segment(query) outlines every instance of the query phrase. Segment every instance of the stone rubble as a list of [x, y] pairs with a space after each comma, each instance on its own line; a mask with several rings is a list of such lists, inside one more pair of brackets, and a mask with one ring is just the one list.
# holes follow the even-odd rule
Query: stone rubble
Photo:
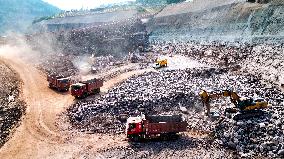
[[17, 125], [25, 110], [25, 103], [19, 99], [20, 87], [21, 83], [17, 74], [12, 70], [0, 61], [0, 147], [4, 145], [4, 144], [8, 139], [10, 134], [13, 130], [13, 128]]
[[[281, 124], [284, 119], [284, 110], [281, 104], [284, 94], [279, 91], [275, 86], [270, 87], [265, 87], [257, 77], [248, 74], [244, 75], [236, 75], [223, 69], [207, 68], [199, 69], [173, 70], [162, 70], [158, 72], [151, 72], [138, 76], [134, 76], [111, 90], [106, 94], [101, 96], [97, 99], [91, 100], [81, 101], [73, 105], [68, 111], [70, 120], [74, 126], [82, 131], [91, 131], [95, 133], [106, 133], [117, 134], [124, 133], [125, 125], [125, 121], [119, 119], [122, 115], [133, 116], [137, 115], [141, 112], [148, 114], [178, 114], [183, 113], [183, 115], [189, 123], [189, 130], [199, 131], [204, 133], [211, 132], [214, 137], [214, 141], [220, 145], [233, 150], [237, 152], [239, 156], [257, 156], [280, 157], [283, 147], [281, 143], [283, 139], [283, 128]], [[229, 88], [235, 89], [241, 96], [256, 97], [254, 96], [270, 98], [269, 102], [272, 104], [272, 108], [267, 110], [267, 114], [263, 117], [259, 118], [255, 118], [238, 121], [229, 118], [225, 118], [222, 122], [211, 120], [204, 115], [204, 109], [198, 95], [199, 91], [203, 89], [209, 90], [210, 89], [217, 90]], [[231, 105], [229, 99], [221, 99], [213, 101], [212, 106], [222, 114], [226, 106]], [[186, 113], [179, 108], [187, 109]]]

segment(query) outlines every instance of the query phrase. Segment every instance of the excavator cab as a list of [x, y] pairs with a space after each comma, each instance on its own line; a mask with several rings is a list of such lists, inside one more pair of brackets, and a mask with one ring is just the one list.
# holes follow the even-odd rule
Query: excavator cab
[[162, 59], [164, 60], [155, 60], [157, 61], [153, 64], [153, 68], [158, 69], [159, 68], [166, 67], [168, 63], [167, 64], [167, 59]]
[[261, 98], [254, 99], [252, 98], [241, 98], [238, 102], [237, 107], [242, 111], [246, 111], [260, 109], [264, 109], [268, 107], [268, 103], [265, 99]]
[[244, 110], [247, 106], [255, 105], [256, 104], [252, 98], [240, 98], [240, 99], [237, 104], [237, 106], [240, 110]]

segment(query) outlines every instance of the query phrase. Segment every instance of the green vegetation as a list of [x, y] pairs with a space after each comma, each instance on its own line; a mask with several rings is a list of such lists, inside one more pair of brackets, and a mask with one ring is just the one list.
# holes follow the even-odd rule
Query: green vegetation
[[144, 5], [162, 5], [175, 3], [179, 3], [184, 1], [186, 0], [136, 0], [136, 2]]
[[167, 0], [167, 4], [177, 3], [184, 2], [186, 0]]
[[34, 24], [40, 22], [44, 20], [49, 20], [53, 18], [52, 16], [45, 16], [38, 19], [36, 19], [31, 23]]
[[[50, 19], [46, 17], [48, 17], [61, 12], [61, 10], [49, 4], [44, 2], [41, 0], [0, 0], [0, 35], [3, 34], [8, 31], [19, 32], [23, 32], [27, 31], [27, 28], [32, 24], [35, 19]], [[44, 17], [45, 18], [40, 18], [40, 17]]]

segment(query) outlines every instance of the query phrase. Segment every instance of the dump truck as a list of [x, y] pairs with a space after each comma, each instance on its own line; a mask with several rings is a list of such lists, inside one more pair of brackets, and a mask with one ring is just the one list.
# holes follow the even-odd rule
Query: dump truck
[[168, 63], [167, 64], [167, 59], [159, 60], [157, 59], [155, 63], [154, 65], [153, 63], [153, 68], [158, 69], [164, 67], [166, 67]]
[[49, 82], [49, 87], [53, 89], [55, 89], [59, 91], [68, 91], [70, 87], [71, 83], [70, 77], [67, 77], [55, 75], [48, 75], [47, 78], [48, 84]]
[[177, 133], [186, 131], [188, 126], [187, 122], [183, 119], [181, 115], [143, 115], [135, 117], [130, 117], [127, 119], [126, 128], [126, 133], [127, 137], [130, 141], [134, 141], [134, 142], [143, 140], [148, 139], [160, 138], [161, 139], [173, 139], [177, 137]]
[[71, 95], [77, 98], [84, 98], [90, 95], [95, 94], [100, 92], [100, 89], [103, 85], [103, 80], [94, 78], [96, 79], [94, 79], [85, 81], [76, 83], [71, 85]]

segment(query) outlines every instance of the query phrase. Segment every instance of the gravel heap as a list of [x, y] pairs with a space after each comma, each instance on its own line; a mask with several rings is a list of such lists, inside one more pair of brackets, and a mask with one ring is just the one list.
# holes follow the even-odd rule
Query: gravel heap
[[266, 79], [273, 82], [280, 82], [282, 76], [283, 79], [284, 75], [283, 77], [284, 69], [284, 58], [283, 53], [284, 55], [284, 49], [283, 45], [274, 46], [264, 45], [260, 45], [254, 47], [251, 54], [245, 59], [244, 60], [243, 71], [247, 71], [254, 74], [258, 75], [264, 79]]
[[179, 140], [173, 141], [167, 141], [151, 142], [135, 144], [123, 147], [119, 147], [104, 149], [100, 151], [98, 156], [105, 158], [124, 158], [128, 159], [137, 158], [176, 158], [234, 158], [235, 154], [231, 151], [226, 150], [217, 144], [210, 141], [206, 139], [198, 139], [185, 137], [181, 137]]
[[66, 55], [60, 54], [58, 55], [50, 55], [52, 56], [47, 55], [40, 61], [38, 61], [37, 68], [38, 68], [44, 72], [49, 75], [62, 75], [67, 77], [77, 75], [78, 73], [78, 68], [76, 68], [72, 62], [73, 61], [75, 57], [71, 55]]
[[0, 147], [4, 145], [4, 144], [8, 139], [10, 133], [20, 120], [20, 119], [24, 112], [25, 111], [24, 102], [19, 99], [19, 93], [21, 83], [17, 74], [12, 70], [0, 61]]
[[[281, 156], [283, 147], [279, 143], [277, 146], [270, 143], [272, 141], [283, 138], [283, 128], [280, 123], [284, 120], [282, 101], [284, 95], [273, 86], [269, 87], [262, 84], [255, 76], [249, 75], [233, 75], [222, 69], [205, 68], [204, 69], [171, 70], [156, 72], [152, 72], [128, 79], [127, 81], [109, 91], [106, 95], [102, 95], [99, 99], [78, 102], [69, 109], [69, 117], [74, 126], [84, 131], [88, 131], [100, 133], [124, 133], [125, 125], [125, 116], [132, 116], [137, 115], [141, 112], [148, 114], [157, 114], [162, 113], [177, 114], [184, 113], [183, 115], [187, 120], [189, 125], [189, 129], [205, 132], [213, 132], [216, 143], [235, 150], [241, 155], [246, 155], [250, 156], [261, 155], [273, 157], [278, 155]], [[267, 111], [267, 115], [261, 118], [255, 118], [238, 121], [234, 121], [226, 117], [222, 123], [208, 119], [204, 114], [202, 104], [199, 99], [198, 94], [201, 89], [225, 89], [228, 88], [233, 88], [243, 96], [251, 96], [268, 97], [273, 107]], [[225, 107], [220, 107], [230, 105], [229, 99], [223, 100], [216, 100], [212, 103], [213, 109], [220, 109], [221, 114]], [[187, 111], [181, 111], [181, 107], [185, 107]], [[263, 147], [263, 144], [267, 145], [262, 149], [257, 147]], [[252, 124], [257, 125], [252, 128]], [[250, 145], [255, 145], [255, 148]]]
[[[284, 143], [283, 145], [284, 137], [284, 126], [281, 124], [284, 120], [284, 94], [274, 86], [264, 88], [265, 91], [264, 95], [270, 99], [270, 103], [272, 104], [272, 108], [268, 109], [268, 114], [261, 118], [255, 118], [238, 121], [237, 122], [227, 118], [217, 125], [214, 131], [219, 143], [229, 148], [237, 150], [240, 156], [247, 157], [251, 157], [259, 155], [267, 157], [274, 157], [272, 158], [280, 157], [284, 155]], [[259, 83], [254, 87], [259, 88], [263, 88]]]
[[241, 69], [242, 72], [248, 72], [255, 75], [272, 82], [280, 82], [280, 78], [284, 71], [284, 60], [283, 56], [284, 50], [283, 44], [275, 45], [263, 44], [259, 44], [253, 45], [246, 43], [227, 43], [213, 42], [209, 45], [193, 41], [185, 42], [174, 42], [176, 43], [161, 41], [153, 41], [150, 49], [154, 52], [166, 52], [185, 55], [192, 57], [203, 63], [220, 67], [225, 67], [237, 70]]

